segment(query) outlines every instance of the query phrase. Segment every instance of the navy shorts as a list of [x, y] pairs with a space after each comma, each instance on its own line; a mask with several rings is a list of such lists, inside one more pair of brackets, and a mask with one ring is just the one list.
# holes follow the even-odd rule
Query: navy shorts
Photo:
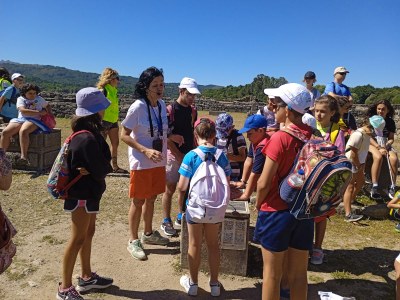
[[314, 231], [314, 219], [304, 220], [297, 220], [287, 209], [282, 211], [270, 212], [259, 211], [254, 234], [254, 240], [262, 245], [267, 250], [275, 252], [279, 252], [287, 250], [289, 247], [300, 250], [311, 250], [312, 248]]
[[113, 123], [112, 122], [104, 121], [103, 119], [102, 124], [102, 125], [104, 129], [104, 131], [107, 131], [114, 128], [119, 128], [118, 123], [118, 121]]

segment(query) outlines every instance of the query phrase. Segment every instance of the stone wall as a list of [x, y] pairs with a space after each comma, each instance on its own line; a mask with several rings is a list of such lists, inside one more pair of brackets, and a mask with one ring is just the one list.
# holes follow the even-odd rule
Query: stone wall
[[[219, 101], [211, 99], [197, 99], [196, 104], [197, 110], [208, 111], [242, 112], [249, 114], [254, 113], [264, 104], [253, 101], [249, 102], [235, 101]], [[42, 93], [42, 96], [51, 103], [54, 112], [57, 117], [69, 117], [73, 115], [75, 111], [75, 94]], [[122, 120], [125, 116], [129, 107], [134, 100], [131, 95], [120, 95], [120, 111], [121, 109], [120, 117]], [[366, 114], [368, 105], [355, 105], [352, 111], [358, 121], [359, 122]], [[393, 105], [395, 110], [394, 120], [396, 121], [397, 135], [400, 135], [400, 105]], [[167, 98], [164, 100], [168, 103], [173, 100]]]

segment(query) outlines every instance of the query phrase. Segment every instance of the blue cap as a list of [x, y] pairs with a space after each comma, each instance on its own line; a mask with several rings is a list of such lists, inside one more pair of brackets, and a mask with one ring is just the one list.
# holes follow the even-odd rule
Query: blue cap
[[255, 114], [248, 117], [245, 121], [243, 128], [238, 131], [240, 133], [244, 133], [254, 128], [254, 129], [263, 128], [267, 128], [268, 126], [268, 122], [264, 115]]

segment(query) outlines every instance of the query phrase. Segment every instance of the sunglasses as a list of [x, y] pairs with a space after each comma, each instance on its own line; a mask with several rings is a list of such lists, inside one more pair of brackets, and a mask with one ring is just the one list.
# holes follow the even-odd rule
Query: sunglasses
[[348, 73], [344, 72], [339, 72], [338, 74], [342, 75], [343, 76], [344, 76]]

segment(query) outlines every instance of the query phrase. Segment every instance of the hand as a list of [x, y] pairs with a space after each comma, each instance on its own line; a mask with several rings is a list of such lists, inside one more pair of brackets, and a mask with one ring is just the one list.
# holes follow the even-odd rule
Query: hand
[[380, 148], [379, 151], [383, 156], [386, 156], [387, 154], [387, 150], [384, 148]]
[[389, 140], [385, 145], [385, 148], [388, 150], [390, 150], [392, 146], [392, 144]]
[[144, 152], [144, 153], [147, 157], [149, 159], [155, 163], [157, 163], [161, 161], [163, 159], [162, 154], [162, 153], [156, 150], [147, 148]]
[[173, 134], [168, 137], [168, 138], [174, 142], [178, 144], [179, 147], [181, 147], [184, 142], [184, 139], [182, 135], [174, 134]]
[[231, 187], [234, 187], [239, 189], [243, 189], [247, 186], [242, 182], [241, 181], [237, 182], [231, 181], [230, 184]]
[[88, 175], [91, 173], [88, 171], [84, 167], [80, 167], [76, 169], [79, 170], [80, 174], [83, 175]]

